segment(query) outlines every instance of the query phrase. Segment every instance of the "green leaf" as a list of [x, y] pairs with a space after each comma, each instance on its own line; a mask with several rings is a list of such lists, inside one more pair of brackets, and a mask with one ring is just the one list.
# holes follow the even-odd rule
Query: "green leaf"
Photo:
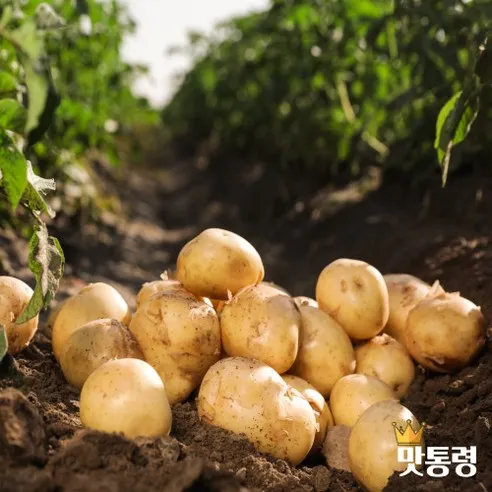
[[12, 93], [17, 91], [18, 84], [17, 80], [13, 75], [8, 72], [4, 71], [0, 71], [0, 98], [6, 95], [10, 95]]
[[26, 110], [16, 99], [0, 99], [0, 128], [4, 129], [8, 129], [18, 133], [22, 132], [25, 126], [26, 114]]
[[6, 330], [4, 326], [0, 324], [0, 363], [6, 355], [8, 351], [8, 340]]
[[33, 61], [39, 59], [44, 51], [44, 42], [42, 37], [38, 34], [35, 21], [30, 19], [25, 22], [17, 29], [7, 33], [3, 33], [7, 40], [13, 43], [15, 48]]
[[47, 226], [43, 223], [39, 225], [31, 238], [29, 246], [29, 266], [36, 279], [36, 286], [31, 300], [16, 321], [16, 324], [22, 324], [33, 318], [43, 309], [48, 308], [58, 289], [60, 279], [63, 275], [65, 258], [61, 247], [58, 240], [48, 235]]
[[56, 185], [54, 179], [47, 179], [37, 176], [34, 172], [31, 163], [27, 160], [27, 173], [28, 183], [22, 197], [22, 202], [31, 210], [36, 213], [47, 213], [52, 219], [55, 215], [55, 214], [45, 201], [43, 197], [47, 193], [56, 189]]
[[23, 154], [19, 151], [5, 131], [0, 130], [0, 176], [8, 198], [11, 207], [15, 210], [27, 186], [27, 163]]
[[443, 107], [440, 112], [437, 120], [436, 129], [436, 137], [434, 146], [437, 150], [439, 162], [442, 168], [442, 179], [443, 187], [446, 183], [448, 174], [452, 148], [464, 140], [468, 134], [474, 121], [478, 113], [478, 98], [473, 95], [466, 95], [462, 90], [453, 96]]

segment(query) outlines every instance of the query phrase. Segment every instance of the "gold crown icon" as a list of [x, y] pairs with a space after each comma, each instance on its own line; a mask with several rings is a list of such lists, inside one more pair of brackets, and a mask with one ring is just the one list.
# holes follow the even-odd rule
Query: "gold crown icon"
[[395, 435], [398, 445], [407, 446], [419, 446], [422, 444], [423, 436], [423, 431], [426, 424], [424, 422], [419, 428], [415, 430], [411, 425], [411, 420], [408, 418], [406, 428], [398, 427], [396, 422], [391, 423], [393, 424]]

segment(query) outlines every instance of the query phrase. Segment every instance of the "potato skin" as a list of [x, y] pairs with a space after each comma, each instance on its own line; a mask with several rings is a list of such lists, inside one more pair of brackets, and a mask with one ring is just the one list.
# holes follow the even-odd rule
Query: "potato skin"
[[107, 361], [115, 359], [132, 358], [143, 359], [143, 355], [135, 339], [127, 327], [117, 320], [111, 319], [100, 319], [85, 324], [70, 335], [61, 353], [60, 360], [60, 365], [63, 373], [68, 382], [75, 387], [80, 389], [91, 373]]
[[200, 383], [208, 368], [219, 359], [221, 346], [219, 318], [212, 306], [191, 294], [178, 291], [165, 291], [155, 294], [137, 310], [130, 324], [129, 328], [137, 341], [147, 362], [155, 368], [165, 383], [169, 401], [172, 405], [185, 400]]
[[232, 232], [223, 229], [211, 228], [205, 230], [186, 244], [179, 253], [177, 261], [177, 277], [182, 283], [186, 289], [196, 295], [218, 300], [228, 300], [230, 291], [233, 295], [246, 286], [256, 284], [262, 281], [265, 273], [263, 264], [260, 256], [256, 250], [247, 240]]
[[126, 325], [130, 322], [131, 316], [131, 312], [126, 302], [118, 291], [110, 285], [102, 282], [98, 282], [87, 285], [83, 288], [75, 295], [64, 302], [54, 320], [52, 331], [52, 347], [55, 358], [59, 361], [62, 350], [69, 336], [76, 330], [87, 323], [94, 320], [108, 318], [115, 319]]
[[39, 315], [20, 325], [16, 325], [15, 321], [23, 311], [29, 302], [33, 294], [33, 290], [25, 283], [21, 280], [14, 277], [6, 276], [0, 276], [0, 324], [5, 327], [8, 341], [8, 354], [15, 355], [27, 347], [38, 329]]
[[287, 384], [298, 391], [310, 404], [315, 414], [316, 420], [318, 427], [312, 447], [309, 454], [313, 454], [319, 450], [325, 439], [328, 427], [334, 425], [334, 421], [330, 410], [326, 401], [321, 394], [317, 391], [315, 387], [310, 384], [306, 381], [296, 376], [288, 374], [283, 374], [282, 378]]
[[368, 339], [380, 333], [388, 321], [389, 311], [388, 291], [382, 275], [375, 267], [363, 261], [351, 259], [342, 258], [332, 262], [323, 269], [319, 276], [316, 287], [316, 300], [319, 304], [320, 309], [331, 315], [345, 330], [353, 340], [361, 340]]
[[405, 396], [415, 376], [415, 366], [413, 361], [408, 352], [403, 345], [387, 334], [383, 333], [358, 346], [355, 348], [356, 366], [355, 372], [359, 374], [364, 374], [376, 377], [387, 384], [395, 393], [398, 398]]
[[239, 434], [244, 433], [259, 451], [288, 461], [295, 466], [305, 458], [312, 447], [317, 428], [314, 412], [306, 399], [297, 391], [288, 385], [274, 369], [257, 360], [240, 357], [230, 357], [217, 362], [207, 371], [200, 388], [197, 403], [199, 418], [210, 424]]
[[230, 356], [239, 356], [257, 359], [269, 365], [281, 374], [290, 369], [294, 362], [298, 353], [299, 333], [301, 322], [301, 316], [297, 307], [291, 297], [270, 286], [263, 284], [246, 287], [236, 294], [223, 308], [220, 314], [220, 320], [223, 350]]
[[410, 310], [414, 307], [430, 293], [431, 286], [413, 275], [405, 274], [388, 274], [383, 276], [388, 289], [389, 298], [389, 317], [386, 325], [384, 331], [402, 344], [404, 339], [403, 333]]
[[315, 308], [319, 308], [319, 306], [318, 302], [313, 299], [309, 297], [303, 296], [298, 296], [293, 298], [296, 304], [299, 308], [303, 306], [310, 306]]
[[351, 374], [338, 380], [333, 389], [330, 395], [330, 407], [334, 420], [337, 425], [345, 425], [349, 427], [353, 427], [362, 414], [369, 408], [377, 402], [387, 400], [398, 401], [397, 397], [388, 385], [375, 377], [362, 374]]
[[445, 293], [429, 298], [422, 301], [409, 312], [404, 337], [405, 345], [413, 358], [425, 368], [436, 372], [445, 373], [461, 369], [467, 366], [484, 346], [486, 337], [487, 322], [479, 307], [469, 300], [457, 294]]
[[140, 436], [152, 437], [169, 435], [172, 423], [171, 409], [167, 397], [164, 384], [155, 370], [146, 362], [138, 359], [131, 358], [113, 360], [106, 362], [90, 374], [82, 389], [80, 399], [80, 418], [83, 425], [93, 429], [105, 432], [120, 432], [130, 439]]
[[416, 429], [420, 427], [416, 418], [406, 407], [395, 401], [388, 400], [376, 403], [364, 412], [352, 429], [349, 438], [349, 448], [348, 452], [351, 471], [358, 483], [362, 485], [368, 492], [382, 492], [395, 471], [400, 472], [404, 471], [407, 463], [399, 463], [397, 457], [397, 443], [394, 432], [393, 421], [400, 427], [406, 428], [407, 420], [411, 420], [412, 428]]
[[332, 389], [338, 379], [354, 372], [355, 364], [355, 357], [353, 347], [349, 337], [343, 328], [328, 314], [314, 307], [303, 305], [300, 309], [302, 323], [301, 324], [299, 348], [296, 360], [290, 372], [309, 382], [325, 397], [329, 396]]
[[180, 281], [170, 279], [166, 280], [162, 279], [144, 283], [141, 288], [137, 294], [136, 299], [136, 307], [137, 309], [145, 302], [156, 293], [168, 290], [184, 290], [183, 286]]

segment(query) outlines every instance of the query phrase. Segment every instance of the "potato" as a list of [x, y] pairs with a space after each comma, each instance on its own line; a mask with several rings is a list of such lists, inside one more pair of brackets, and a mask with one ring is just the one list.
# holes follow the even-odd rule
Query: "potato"
[[404, 333], [405, 346], [416, 361], [424, 367], [433, 371], [442, 373], [451, 372], [465, 367], [472, 361], [485, 344], [487, 322], [479, 307], [469, 300], [456, 293], [443, 293], [433, 297], [427, 298], [415, 306], [408, 315], [406, 329]]
[[8, 343], [8, 353], [14, 356], [27, 347], [37, 331], [38, 327], [39, 315], [24, 323], [17, 325], [16, 320], [20, 316], [31, 299], [34, 291], [25, 283], [21, 280], [14, 277], [6, 276], [0, 276], [0, 324], [5, 327]]
[[143, 355], [135, 339], [126, 326], [114, 319], [99, 319], [88, 323], [73, 332], [68, 338], [61, 352], [60, 361], [60, 366], [65, 377], [70, 384], [78, 388], [82, 388], [83, 384], [91, 373], [105, 362], [113, 359], [134, 358], [143, 359]]
[[92, 429], [110, 433], [115, 432], [122, 433], [129, 438], [134, 438], [140, 436], [152, 437], [169, 435], [172, 424], [171, 408], [166, 395], [165, 385], [155, 370], [146, 362], [138, 359], [130, 358], [107, 361], [91, 373], [83, 386], [80, 397], [80, 418], [83, 425]]
[[183, 247], [178, 256], [177, 263], [177, 277], [183, 284], [186, 289], [194, 294], [219, 300], [228, 300], [230, 291], [233, 295], [246, 286], [261, 282], [264, 277], [264, 267], [260, 256], [253, 246], [242, 237], [234, 233], [223, 229], [211, 228], [202, 232]]
[[[400, 428], [406, 428], [407, 420], [410, 420], [410, 424], [416, 432], [420, 427], [416, 418], [406, 407], [395, 401], [388, 400], [376, 403], [364, 412], [352, 429], [349, 438], [349, 460], [351, 470], [356, 480], [369, 492], [382, 492], [386, 486], [390, 477], [396, 472], [403, 472], [408, 464], [398, 462], [397, 442], [393, 422]], [[417, 469], [422, 466], [416, 464]]]
[[408, 274], [389, 274], [383, 276], [388, 289], [389, 299], [389, 317], [384, 331], [401, 343], [403, 343], [403, 333], [409, 311], [428, 295], [431, 289], [431, 286], [418, 278]]
[[351, 374], [339, 379], [334, 386], [330, 396], [330, 407], [334, 420], [337, 425], [345, 425], [349, 427], [353, 427], [359, 418], [366, 410], [377, 402], [387, 400], [398, 401], [396, 395], [386, 383], [375, 377], [362, 374]]
[[165, 291], [155, 294], [137, 310], [130, 324], [129, 329], [135, 337], [146, 359], [157, 371], [165, 383], [168, 397], [171, 405], [185, 400], [200, 383], [207, 369], [219, 359], [221, 346], [219, 321], [215, 310], [205, 302], [199, 300], [193, 295], [175, 291]]
[[355, 348], [356, 368], [355, 372], [359, 374], [364, 374], [376, 377], [387, 384], [394, 392], [399, 399], [407, 394], [409, 387], [415, 376], [415, 367], [413, 361], [404, 346], [386, 333], [383, 333], [358, 346]]
[[389, 315], [388, 289], [380, 272], [374, 267], [363, 261], [350, 259], [338, 259], [326, 266], [319, 276], [316, 287], [316, 299], [321, 309], [331, 315], [346, 331], [353, 340], [361, 340], [368, 339], [380, 333], [386, 325]]
[[69, 336], [76, 330], [87, 323], [94, 320], [108, 318], [117, 320], [127, 325], [131, 318], [131, 312], [126, 302], [116, 289], [110, 285], [102, 282], [89, 284], [81, 289], [77, 294], [66, 300], [60, 308], [53, 324], [52, 333], [52, 347], [55, 358], [59, 361], [62, 350]]
[[185, 290], [183, 286], [180, 281], [174, 280], [154, 280], [156, 281], [147, 282], [143, 284], [141, 290], [137, 293], [136, 300], [136, 308], [137, 308], [153, 296], [154, 294], [168, 290]]
[[275, 282], [265, 281], [263, 281], [259, 283], [276, 289], [285, 294], [290, 295], [288, 291], [282, 287], [277, 284], [273, 283]]
[[257, 359], [269, 365], [279, 373], [286, 372], [293, 364], [298, 353], [299, 333], [301, 318], [299, 311], [291, 297], [270, 286], [260, 284], [247, 287], [242, 290], [229, 302], [224, 306], [220, 315], [220, 319], [223, 349], [229, 356], [240, 356]]
[[299, 350], [296, 360], [291, 372], [307, 381], [317, 389], [324, 397], [328, 396], [337, 380], [353, 372], [355, 368], [355, 358], [352, 344], [346, 332], [332, 317], [316, 308], [309, 306], [300, 306], [301, 322]]
[[299, 392], [310, 404], [315, 414], [316, 420], [318, 427], [310, 453], [311, 454], [319, 450], [324, 441], [328, 427], [334, 425], [334, 421], [327, 403], [323, 397], [314, 387], [304, 380], [294, 375], [283, 375], [282, 378], [287, 384]]
[[235, 357], [220, 360], [207, 371], [200, 388], [197, 403], [199, 417], [205, 422], [231, 431], [238, 434], [244, 433], [260, 452], [268, 453], [277, 458], [285, 459], [295, 466], [303, 461], [312, 447], [317, 429], [315, 415], [308, 401], [297, 391], [288, 385], [273, 368], [257, 360]]
[[315, 308], [319, 307], [318, 303], [313, 299], [309, 297], [303, 296], [298, 296], [293, 298], [295, 302], [298, 307], [305, 306], [310, 306]]

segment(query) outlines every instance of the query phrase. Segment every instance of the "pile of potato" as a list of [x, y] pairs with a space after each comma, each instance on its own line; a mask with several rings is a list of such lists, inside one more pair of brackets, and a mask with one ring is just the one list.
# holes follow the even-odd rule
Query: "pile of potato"
[[[108, 432], [121, 432], [130, 437], [168, 435], [172, 426], [171, 406], [196, 396], [199, 417], [206, 423], [246, 435], [258, 450], [297, 465], [322, 447], [330, 426], [349, 427], [348, 456], [351, 470], [357, 480], [369, 491], [381, 491], [393, 473], [405, 465], [398, 463], [392, 422], [402, 425], [416, 417], [398, 401], [407, 394], [415, 375], [415, 361], [429, 371], [448, 372], [467, 366], [484, 345], [486, 324], [480, 308], [457, 293], [447, 293], [437, 282], [432, 286], [406, 273], [383, 276], [375, 267], [355, 259], [339, 259], [324, 267], [317, 280], [315, 298], [293, 297], [282, 288], [265, 280], [263, 261], [254, 247], [242, 237], [223, 229], [207, 229], [186, 244], [178, 255], [175, 272], [143, 285], [136, 299], [136, 312], [132, 314], [122, 296], [112, 287], [102, 282], [91, 284], [61, 304], [51, 317], [53, 352], [68, 382], [81, 389], [80, 416], [84, 426]], [[6, 326], [13, 354], [28, 344], [37, 328], [37, 320], [14, 328], [14, 321], [33, 292], [20, 281], [0, 276], [0, 322]]]

